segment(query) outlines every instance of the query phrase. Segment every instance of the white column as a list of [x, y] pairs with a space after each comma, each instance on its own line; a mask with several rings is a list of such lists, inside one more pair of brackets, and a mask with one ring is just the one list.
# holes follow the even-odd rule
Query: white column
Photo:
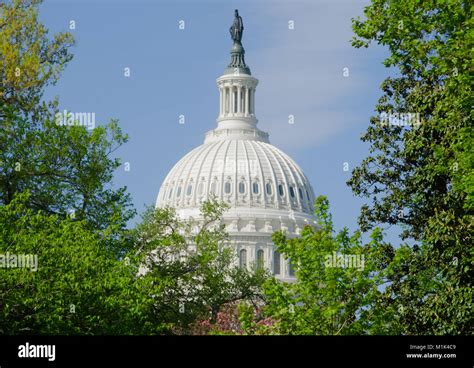
[[249, 114], [252, 114], [252, 108], [253, 110], [252, 101], [252, 97], [253, 91], [250, 87], [249, 94]]
[[229, 115], [228, 114], [230, 110], [229, 103], [230, 105], [229, 96], [229, 88], [227, 87], [225, 87], [225, 95], [224, 99], [225, 99], [224, 103], [225, 107], [225, 115]]
[[245, 92], [246, 90], [245, 103], [245, 115], [249, 115], [249, 87], [246, 87]]
[[224, 89], [222, 86], [219, 90], [220, 94], [220, 111], [219, 115], [222, 116], [223, 116], [224, 112], [223, 107], [224, 107], [223, 105], [223, 101]]
[[242, 93], [242, 87], [240, 86], [238, 86], [237, 91], [237, 113], [241, 113], [242, 111], [241, 101]]
[[265, 258], [264, 262], [266, 270], [272, 272], [272, 263], [271, 253], [269, 247], [265, 247], [264, 254]]
[[222, 110], [221, 115], [223, 116], [225, 113], [225, 87], [222, 87], [221, 92], [221, 102]]
[[252, 89], [251, 94], [251, 111], [254, 115], [255, 113], [255, 89]]

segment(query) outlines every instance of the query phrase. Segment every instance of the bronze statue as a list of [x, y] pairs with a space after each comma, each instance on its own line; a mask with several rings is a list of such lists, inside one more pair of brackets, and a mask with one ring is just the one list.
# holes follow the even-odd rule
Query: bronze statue
[[235, 17], [232, 26], [230, 27], [230, 31], [231, 37], [234, 42], [240, 43], [242, 38], [243, 30], [244, 29], [243, 24], [242, 18], [240, 17], [237, 8], [235, 11]]

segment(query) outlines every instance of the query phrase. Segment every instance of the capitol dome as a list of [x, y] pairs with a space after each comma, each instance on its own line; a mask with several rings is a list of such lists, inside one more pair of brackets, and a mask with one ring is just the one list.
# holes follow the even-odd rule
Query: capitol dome
[[[239, 34], [235, 21], [230, 31], [234, 42], [231, 52], [231, 62], [225, 71], [224, 75], [216, 80], [220, 93], [220, 106], [217, 128], [207, 133], [203, 144], [185, 155], [171, 170], [162, 184], [157, 198], [156, 207], [173, 206], [182, 218], [199, 218], [201, 202], [211, 198], [216, 198], [230, 205], [230, 209], [224, 213], [223, 220], [230, 238], [230, 246], [234, 247], [237, 253], [239, 266], [249, 268], [253, 265], [266, 267], [278, 278], [285, 280], [293, 280], [294, 274], [290, 260], [285, 260], [274, 248], [271, 238], [272, 233], [279, 230], [285, 230], [289, 237], [298, 236], [305, 225], [314, 225], [313, 207], [314, 193], [309, 181], [299, 166], [287, 155], [269, 143], [269, 134], [258, 129], [255, 114], [255, 92], [258, 80], [251, 76], [250, 69], [245, 63], [244, 56], [245, 52], [241, 42], [243, 26]], [[243, 22], [237, 14], [237, 26]]]

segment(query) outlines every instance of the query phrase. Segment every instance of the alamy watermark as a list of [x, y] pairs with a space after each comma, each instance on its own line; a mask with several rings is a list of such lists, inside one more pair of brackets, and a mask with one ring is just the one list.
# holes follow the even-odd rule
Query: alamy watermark
[[365, 260], [364, 255], [358, 254], [344, 254], [333, 252], [332, 254], [326, 255], [325, 266], [329, 268], [356, 268], [360, 271], [364, 270], [365, 266]]
[[38, 267], [38, 254], [13, 254], [8, 252], [4, 254], [0, 254], [0, 268], [28, 268], [32, 271], [37, 271]]
[[18, 345], [18, 358], [46, 358], [50, 361], [55, 361], [55, 345], [37, 345], [27, 342], [23, 345]]
[[419, 127], [421, 123], [420, 113], [392, 113], [382, 112], [380, 115], [380, 124], [383, 126], [399, 126], [406, 127], [410, 126]]
[[95, 112], [75, 112], [75, 113], [64, 110], [65, 111], [56, 113], [55, 117], [55, 121], [57, 125], [64, 126], [85, 126], [86, 128], [91, 130], [95, 128]]

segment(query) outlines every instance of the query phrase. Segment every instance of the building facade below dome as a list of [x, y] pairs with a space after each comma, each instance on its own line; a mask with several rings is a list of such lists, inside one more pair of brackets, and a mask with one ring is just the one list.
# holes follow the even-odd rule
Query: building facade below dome
[[176, 209], [181, 218], [199, 218], [201, 203], [208, 199], [216, 198], [230, 205], [230, 209], [224, 213], [223, 220], [230, 237], [230, 245], [237, 251], [237, 262], [239, 267], [265, 267], [280, 279], [290, 281], [294, 278], [294, 271], [289, 260], [285, 259], [277, 252], [271, 239], [273, 232], [283, 230], [291, 237], [298, 236], [305, 225], [315, 226], [313, 213], [314, 193], [310, 183], [299, 166], [287, 155], [269, 143], [269, 135], [256, 127], [258, 121], [255, 116], [255, 92], [258, 80], [250, 75], [250, 70], [243, 60], [244, 50], [240, 42], [243, 30], [233, 33], [231, 28], [231, 34], [240, 34], [240, 37], [233, 37], [234, 45], [231, 51], [232, 60], [224, 75], [217, 79], [220, 96], [218, 124], [217, 128], [207, 133], [203, 144], [185, 155], [171, 170], [162, 184], [157, 198], [156, 207], [172, 206]]

